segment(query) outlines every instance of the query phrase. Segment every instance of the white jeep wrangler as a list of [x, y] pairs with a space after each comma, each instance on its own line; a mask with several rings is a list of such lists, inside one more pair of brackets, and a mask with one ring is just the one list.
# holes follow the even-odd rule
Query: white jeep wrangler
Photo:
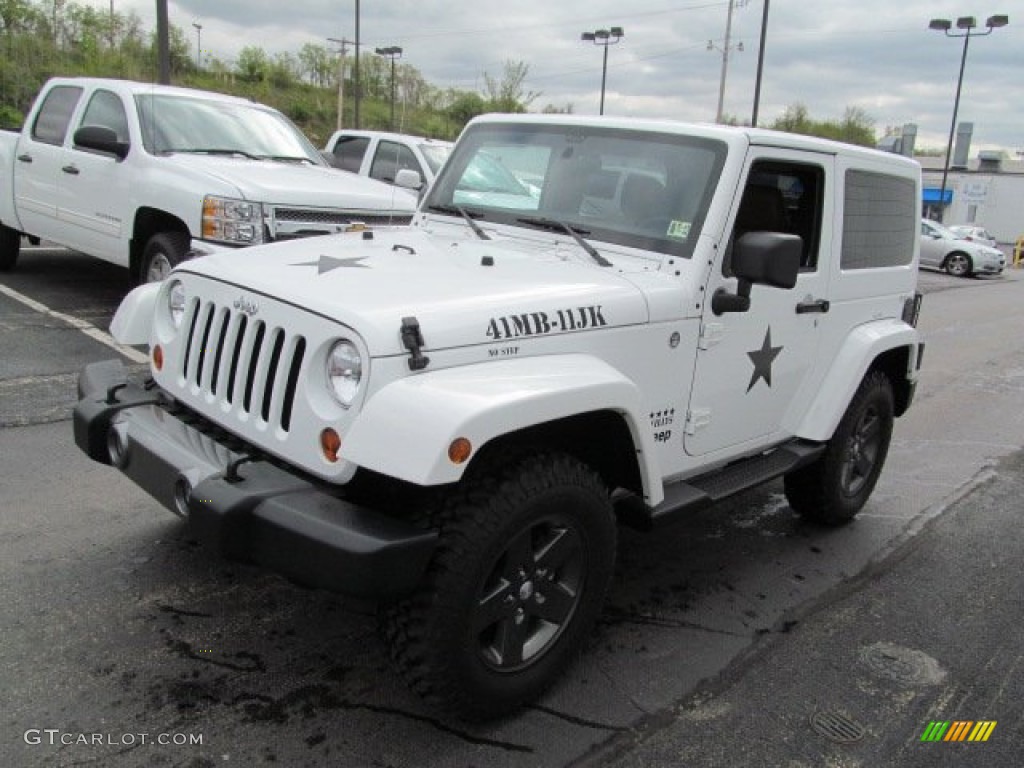
[[228, 557], [256, 562], [306, 584], [381, 598], [382, 635], [412, 688], [460, 717], [480, 718], [503, 714], [538, 696], [576, 654], [598, 616], [615, 564], [617, 523], [651, 528], [767, 480], [782, 477], [791, 507], [805, 518], [830, 525], [848, 521], [864, 506], [882, 470], [895, 418], [911, 404], [923, 347], [916, 330], [920, 167], [901, 157], [810, 138], [756, 130], [647, 121], [534, 115], [481, 117], [469, 124], [410, 227], [374, 229], [214, 255], [180, 264], [163, 284], [141, 286], [125, 298], [111, 328], [122, 343], [150, 345], [151, 380], [130, 383], [118, 361], [95, 363], [82, 371], [74, 423], [76, 443], [94, 459], [117, 467]]

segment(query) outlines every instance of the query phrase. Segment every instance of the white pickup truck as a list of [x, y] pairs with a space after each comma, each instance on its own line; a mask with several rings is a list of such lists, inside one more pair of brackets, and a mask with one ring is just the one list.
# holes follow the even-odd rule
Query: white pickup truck
[[417, 171], [422, 184], [430, 186], [454, 146], [452, 142], [406, 134], [367, 130], [342, 129], [334, 132], [325, 145], [325, 154], [335, 167], [392, 184], [397, 183], [399, 170]]
[[159, 280], [188, 255], [345, 230], [353, 224], [408, 224], [416, 202], [389, 185], [332, 170], [315, 148], [283, 114], [269, 107], [243, 99], [208, 92], [127, 81], [87, 78], [54, 78], [44, 86], [19, 135], [0, 131], [0, 270], [11, 270], [18, 259], [22, 234], [41, 238], [129, 268], [141, 282]]

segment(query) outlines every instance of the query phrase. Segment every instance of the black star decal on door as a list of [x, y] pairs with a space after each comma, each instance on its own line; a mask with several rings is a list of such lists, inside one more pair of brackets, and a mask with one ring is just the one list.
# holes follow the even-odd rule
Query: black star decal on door
[[339, 268], [369, 268], [367, 265], [361, 264], [367, 257], [358, 257], [343, 259], [338, 259], [324, 255], [320, 255], [319, 261], [306, 262], [294, 264], [290, 266], [318, 266], [318, 276]]
[[771, 388], [771, 367], [774, 360], [780, 353], [784, 347], [771, 347], [771, 331], [769, 325], [761, 349], [746, 353], [755, 367], [747, 389], [748, 394], [760, 378], [764, 380], [767, 385]]

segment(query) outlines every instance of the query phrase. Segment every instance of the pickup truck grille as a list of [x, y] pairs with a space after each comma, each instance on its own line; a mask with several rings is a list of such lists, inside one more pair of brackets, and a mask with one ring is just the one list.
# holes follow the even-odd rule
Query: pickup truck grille
[[306, 350], [306, 340], [300, 335], [290, 334], [282, 327], [270, 327], [261, 320], [251, 318], [241, 310], [196, 299], [187, 318], [188, 333], [178, 372], [190, 386], [198, 388], [198, 395], [220, 405], [224, 411], [241, 413], [287, 433], [290, 428], [296, 388]]
[[412, 219], [412, 213], [387, 214], [323, 209], [280, 207], [272, 208], [269, 220], [270, 235], [273, 240], [285, 240], [321, 234], [330, 234], [345, 230], [352, 223], [359, 222], [370, 226], [407, 225]]

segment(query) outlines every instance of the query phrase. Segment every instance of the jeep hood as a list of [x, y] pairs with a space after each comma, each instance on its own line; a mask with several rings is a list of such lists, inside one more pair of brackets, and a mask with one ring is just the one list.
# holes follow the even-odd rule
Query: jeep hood
[[372, 356], [408, 354], [399, 337], [403, 318], [417, 318], [427, 350], [520, 341], [535, 338], [648, 322], [647, 304], [639, 289], [616, 268], [599, 267], [574, 246], [507, 240], [442, 239], [415, 228], [375, 229], [371, 240], [356, 232], [216, 253], [184, 263], [176, 271], [196, 274], [238, 286], [239, 298], [257, 299], [262, 296], [287, 302], [349, 326], [363, 337]]
[[414, 212], [417, 198], [408, 191], [376, 180], [328, 167], [231, 157], [180, 154], [175, 156], [176, 163], [180, 166], [216, 179], [237, 189], [239, 197], [257, 202], [308, 207], [358, 210]]

